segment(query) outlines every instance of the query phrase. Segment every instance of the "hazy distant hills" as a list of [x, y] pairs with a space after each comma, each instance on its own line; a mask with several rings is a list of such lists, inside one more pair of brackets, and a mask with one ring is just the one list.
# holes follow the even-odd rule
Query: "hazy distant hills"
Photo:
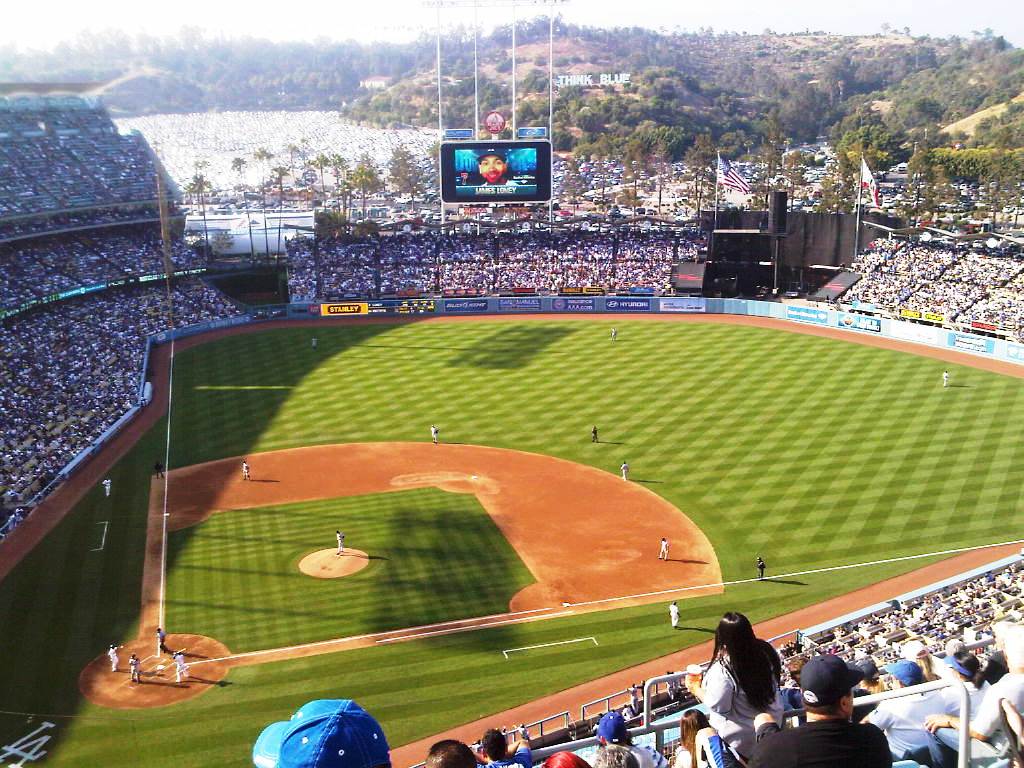
[[[872, 112], [899, 136], [927, 131], [936, 136], [941, 128], [994, 105], [1007, 104], [966, 125], [966, 134], [983, 143], [999, 139], [1021, 147], [1024, 103], [1010, 101], [1024, 91], [1024, 54], [988, 31], [964, 38], [936, 39], [899, 33], [854, 38], [808, 32], [800, 35], [696, 33], [664, 33], [636, 28], [606, 30], [557, 25], [553, 66], [556, 74], [631, 73], [630, 85], [559, 89], [555, 109], [555, 143], [561, 148], [622, 140], [640, 131], [678, 156], [700, 131], [709, 131], [718, 144], [741, 152], [760, 143], [768, 113], [775, 110], [787, 138], [801, 142], [826, 133], [858, 110]], [[206, 39], [197, 31], [169, 40], [88, 36], [45, 55], [0, 51], [0, 80], [108, 80], [103, 99], [115, 114], [272, 109], [335, 109], [353, 120], [380, 125], [436, 126], [435, 42], [428, 36], [409, 44], [279, 43]], [[519, 125], [547, 124], [547, 21], [521, 23], [517, 32], [517, 104]], [[446, 36], [442, 47], [445, 125], [470, 128], [473, 121], [473, 50], [471, 30]], [[496, 108], [508, 114], [511, 106], [510, 30], [506, 27], [479, 39], [481, 112]]]

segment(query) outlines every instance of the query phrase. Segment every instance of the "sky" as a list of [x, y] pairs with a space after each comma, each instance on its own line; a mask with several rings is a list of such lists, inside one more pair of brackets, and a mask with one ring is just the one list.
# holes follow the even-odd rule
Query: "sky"
[[[201, 28], [210, 37], [244, 37], [312, 41], [318, 38], [406, 41], [435, 28], [437, 12], [420, 0], [335, 0], [324, 3], [288, 3], [181, 0], [171, 3], [141, 3], [136, 0], [52, 0], [48, 3], [16, 2], [6, 3], [0, 28], [0, 45], [46, 49], [85, 30], [97, 32], [113, 29], [129, 32], [175, 37], [183, 27]], [[972, 31], [990, 28], [1016, 46], [1024, 46], [1024, 15], [1019, 0], [995, 0], [965, 9], [964, 3], [951, 0], [862, 0], [856, 3], [845, 0], [734, 0], [727, 4], [672, 0], [570, 0], [558, 6], [558, 13], [571, 22], [601, 27], [624, 26], [693, 30], [709, 26], [718, 31], [758, 33], [768, 29], [778, 32], [821, 31], [843, 34], [874, 34], [886, 23], [898, 31], [908, 26], [913, 34], [970, 36]], [[513, 11], [508, 0], [489, 0], [507, 7], [480, 8], [477, 12], [482, 29], [511, 22]], [[474, 11], [459, 6], [442, 10], [442, 25], [472, 24]], [[521, 19], [537, 13], [532, 0], [525, 0], [516, 12]], [[472, 0], [441, 0], [450, 4], [468, 4]]]

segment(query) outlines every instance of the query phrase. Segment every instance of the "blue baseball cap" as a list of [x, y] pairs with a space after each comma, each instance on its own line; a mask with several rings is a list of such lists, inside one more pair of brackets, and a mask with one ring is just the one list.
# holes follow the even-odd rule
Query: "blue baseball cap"
[[598, 738], [610, 743], [626, 743], [628, 736], [628, 731], [625, 720], [620, 712], [616, 711], [612, 711], [603, 715], [598, 725], [597, 732]]
[[253, 762], [256, 768], [374, 768], [391, 765], [389, 745], [378, 722], [353, 700], [313, 700], [296, 711], [288, 721], [272, 723], [263, 730], [253, 747]]
[[911, 686], [919, 684], [923, 682], [923, 673], [921, 668], [917, 663], [907, 660], [901, 660], [885, 666], [886, 671], [900, 681], [903, 686]]

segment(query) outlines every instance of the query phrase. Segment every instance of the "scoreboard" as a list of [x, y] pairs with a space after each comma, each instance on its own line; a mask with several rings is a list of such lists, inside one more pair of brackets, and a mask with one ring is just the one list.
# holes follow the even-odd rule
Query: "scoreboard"
[[361, 301], [344, 301], [324, 303], [320, 304], [318, 314], [325, 317], [414, 314], [427, 314], [436, 312], [436, 302], [432, 299], [399, 299], [395, 300]]

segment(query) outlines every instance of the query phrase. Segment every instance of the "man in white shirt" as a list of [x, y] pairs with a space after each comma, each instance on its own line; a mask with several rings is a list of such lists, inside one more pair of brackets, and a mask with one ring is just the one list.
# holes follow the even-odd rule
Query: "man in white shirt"
[[[924, 727], [925, 720], [928, 716], [942, 713], [946, 705], [939, 690], [926, 693], [915, 694], [881, 702], [875, 710], [869, 714], [867, 720], [881, 729], [887, 737], [894, 760], [914, 759], [928, 753], [931, 737]], [[895, 663], [886, 665], [885, 669], [893, 678], [893, 689], [910, 687], [924, 682], [922, 669], [913, 661], [901, 660]]]
[[[1009, 672], [987, 689], [977, 713], [973, 713], [969, 726], [971, 741], [971, 765], [987, 765], [1005, 762], [1008, 751], [1008, 744], [1000, 726], [1000, 699], [1007, 699], [1019, 711], [1024, 709], [1024, 627], [1003, 623], [1000, 636]], [[932, 765], [936, 768], [951, 768], [957, 764], [959, 717], [943, 714], [928, 717], [925, 724], [934, 737], [931, 747]]]
[[679, 609], [676, 601], [674, 601], [670, 604], [669, 611], [670, 615], [671, 625], [673, 629], [678, 629], [679, 621]]

